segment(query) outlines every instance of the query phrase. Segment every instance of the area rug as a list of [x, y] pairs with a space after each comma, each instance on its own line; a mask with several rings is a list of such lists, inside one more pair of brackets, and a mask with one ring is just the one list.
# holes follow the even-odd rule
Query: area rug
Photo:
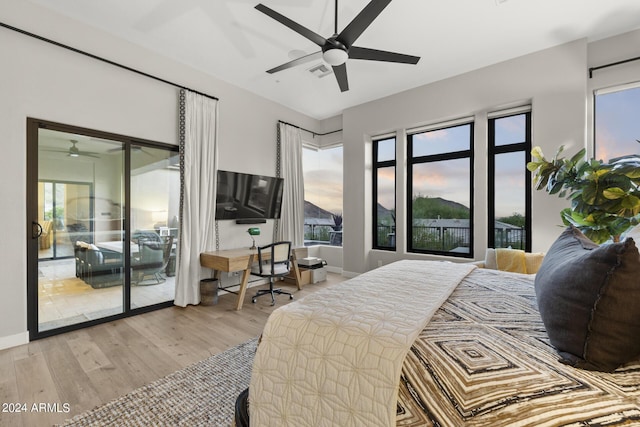
[[115, 400], [74, 417], [61, 426], [224, 426], [230, 426], [233, 420], [235, 400], [240, 393], [249, 386], [252, 362], [255, 354], [257, 338], [246, 342], [135, 390]]

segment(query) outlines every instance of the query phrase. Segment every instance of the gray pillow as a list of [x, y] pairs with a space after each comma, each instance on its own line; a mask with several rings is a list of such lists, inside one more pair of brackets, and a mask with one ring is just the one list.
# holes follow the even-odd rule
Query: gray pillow
[[599, 245], [592, 242], [577, 229], [572, 227], [564, 231], [550, 248], [535, 278], [535, 288], [540, 313], [552, 345], [556, 348], [561, 357], [560, 361], [578, 368], [609, 372], [628, 362], [637, 359], [640, 354], [640, 256], [633, 239], [627, 238], [624, 242]]

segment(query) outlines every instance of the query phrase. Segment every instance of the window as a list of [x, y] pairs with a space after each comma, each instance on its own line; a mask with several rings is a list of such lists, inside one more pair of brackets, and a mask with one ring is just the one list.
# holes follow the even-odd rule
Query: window
[[305, 246], [323, 244], [337, 246], [342, 246], [343, 182], [343, 146], [338, 146], [326, 148], [312, 148], [304, 147], [303, 152], [303, 163], [305, 195], [304, 214]]
[[388, 250], [395, 250], [396, 244], [395, 234], [396, 232], [396, 215], [395, 187], [396, 173], [396, 137], [390, 137], [373, 141], [373, 222], [374, 226], [373, 233], [373, 248]]
[[488, 125], [489, 142], [488, 205], [488, 246], [495, 248], [505, 248], [510, 247], [516, 249], [531, 250], [531, 175], [526, 168], [526, 163], [530, 161], [531, 141], [531, 113], [527, 112], [506, 115], [490, 115]]
[[640, 137], [640, 99], [640, 82], [634, 85], [605, 90], [596, 91], [594, 104], [595, 108], [595, 158], [606, 161], [626, 155], [640, 153], [640, 145], [637, 141]]
[[471, 204], [472, 198], [473, 123], [461, 121], [457, 124], [443, 125], [408, 134], [408, 204], [407, 239], [409, 252], [429, 253], [466, 257], [473, 257], [473, 216]]

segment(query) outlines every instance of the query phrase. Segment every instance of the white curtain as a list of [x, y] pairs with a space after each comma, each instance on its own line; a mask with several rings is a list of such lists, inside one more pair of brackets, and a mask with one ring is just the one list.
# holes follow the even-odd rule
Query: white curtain
[[181, 172], [183, 179], [180, 226], [181, 230], [178, 250], [175, 297], [175, 305], [184, 307], [190, 304], [199, 304], [200, 300], [199, 282], [202, 278], [210, 276], [210, 270], [200, 267], [200, 252], [215, 250], [215, 202], [217, 179], [217, 139], [218, 101], [189, 91], [181, 91], [180, 119], [181, 166]]
[[302, 164], [302, 141], [300, 129], [283, 123], [279, 123], [281, 175], [284, 179], [284, 186], [281, 215], [276, 236], [277, 240], [292, 241], [292, 247], [300, 247], [304, 245], [304, 182]]

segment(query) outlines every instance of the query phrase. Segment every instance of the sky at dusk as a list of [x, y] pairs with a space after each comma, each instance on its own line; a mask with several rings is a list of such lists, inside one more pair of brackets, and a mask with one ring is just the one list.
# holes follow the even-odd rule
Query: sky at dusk
[[337, 147], [315, 151], [307, 148], [303, 148], [303, 164], [304, 178], [305, 200], [310, 202], [321, 208], [333, 213], [343, 213], [343, 150], [341, 146]]
[[607, 161], [616, 157], [632, 154], [640, 154], [640, 144], [636, 140], [640, 139], [640, 87], [597, 95], [595, 99], [595, 158]]

